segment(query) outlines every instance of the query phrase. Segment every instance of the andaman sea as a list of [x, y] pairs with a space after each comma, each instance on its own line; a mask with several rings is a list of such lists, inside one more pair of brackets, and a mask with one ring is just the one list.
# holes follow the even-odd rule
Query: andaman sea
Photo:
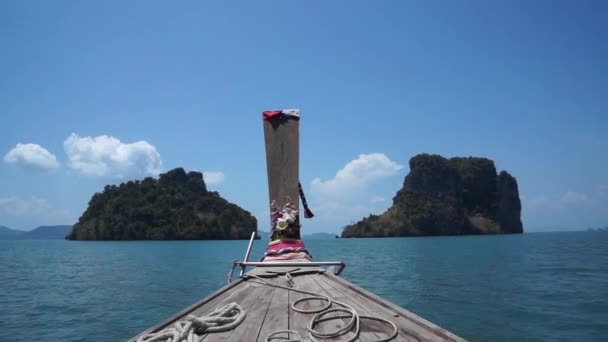
[[[343, 277], [465, 338], [475, 341], [608, 341], [608, 233], [592, 232], [534, 233], [524, 235], [410, 238], [308, 240], [307, 245], [316, 260], [344, 260], [347, 264]], [[31, 240], [27, 241], [0, 241], [0, 341], [123, 341], [166, 318], [219, 288], [224, 282], [232, 261], [243, 257], [248, 241], [136, 242], [80, 242]], [[265, 242], [256, 241], [253, 256], [259, 259]]]

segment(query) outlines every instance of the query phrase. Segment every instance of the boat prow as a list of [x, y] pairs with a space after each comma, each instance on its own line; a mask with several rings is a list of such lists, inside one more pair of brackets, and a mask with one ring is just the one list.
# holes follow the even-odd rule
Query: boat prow
[[[460, 337], [420, 317], [405, 309], [383, 299], [312, 263], [301, 263], [301, 265], [257, 267], [207, 297], [183, 310], [165, 321], [133, 337], [129, 341], [150, 341], [149, 337], [187, 321], [189, 315], [200, 317], [231, 303], [237, 303], [245, 313], [245, 318], [233, 329], [221, 332], [195, 334], [192, 341], [265, 341], [281, 331], [293, 331], [288, 338], [297, 341], [296, 335], [301, 336], [301, 340], [364, 341], [466, 341]], [[316, 336], [330, 335], [341, 327], [347, 327], [352, 319], [349, 314], [330, 313], [317, 319], [339, 316], [327, 321], [312, 321], [328, 303], [321, 297], [327, 297], [332, 301], [329, 308], [342, 308], [344, 303], [356, 312], [360, 326], [357, 334], [354, 324], [337, 339], [324, 339]], [[310, 336], [309, 328], [311, 326], [317, 335]], [[287, 337], [287, 332], [279, 336]], [[301, 311], [316, 311], [308, 313]]]
[[[338, 276], [345, 267], [343, 262], [310, 262], [311, 258], [300, 239], [299, 197], [304, 208], [305, 218], [312, 217], [299, 182], [299, 110], [278, 110], [263, 112], [263, 122], [268, 174], [270, 214], [270, 241], [263, 258], [264, 262], [248, 262], [255, 235], [253, 231], [243, 262], [234, 262], [232, 270], [241, 267], [239, 277], [208, 297], [192, 305], [165, 321], [133, 337], [130, 341], [154, 342], [243, 341], [344, 341], [464, 341], [463, 339], [345, 280]], [[248, 266], [256, 267], [248, 272], [244, 272]]]

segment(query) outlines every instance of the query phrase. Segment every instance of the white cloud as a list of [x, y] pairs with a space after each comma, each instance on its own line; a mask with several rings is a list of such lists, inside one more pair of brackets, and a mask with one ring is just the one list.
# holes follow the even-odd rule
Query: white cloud
[[[335, 201], [330, 200], [316, 203], [312, 209], [315, 215], [312, 221], [322, 221], [322, 225], [339, 228], [347, 224], [353, 223], [371, 214], [379, 214], [378, 210], [364, 204], [359, 204], [352, 201]], [[302, 222], [306, 225], [306, 220]]]
[[521, 199], [524, 206], [530, 208], [539, 208], [543, 207], [550, 208], [562, 208], [566, 206], [579, 204], [590, 200], [590, 198], [587, 194], [578, 192], [569, 191], [562, 194], [550, 196], [544, 195], [533, 196], [531, 197], [522, 195]]
[[370, 200], [371, 203], [379, 203], [386, 202], [386, 200], [385, 198], [380, 196], [374, 195]]
[[549, 197], [544, 195], [534, 196], [530, 197], [530, 196], [521, 195], [521, 201], [523, 202], [523, 206], [532, 208], [545, 206], [549, 204], [551, 201]]
[[49, 211], [53, 208], [52, 207], [47, 200], [34, 197], [30, 199], [22, 199], [12, 196], [10, 197], [0, 197], [0, 213], [11, 216], [17, 216], [34, 215]]
[[560, 201], [561, 203], [566, 204], [576, 204], [584, 202], [588, 200], [589, 199], [587, 195], [583, 193], [575, 192], [566, 192], [561, 196]]
[[69, 160], [69, 166], [73, 169], [88, 175], [103, 176], [124, 177], [128, 175], [135, 175], [142, 174], [157, 175], [161, 170], [162, 162], [159, 154], [154, 146], [145, 141], [139, 141], [131, 143], [124, 143], [114, 137], [106, 135], [102, 135], [95, 137], [81, 137], [73, 132], [64, 142], [64, 148]]
[[[378, 153], [362, 154], [337, 171], [333, 178], [324, 181], [318, 178], [313, 179], [311, 183], [311, 197], [308, 202], [315, 215], [315, 224], [338, 229], [347, 224], [358, 221], [371, 213], [380, 215], [383, 207], [390, 204], [387, 199], [390, 194], [381, 193], [377, 187], [372, 189], [370, 185], [374, 183], [395, 175], [404, 167], [389, 159], [385, 154]], [[390, 192], [395, 193], [393, 188]]]
[[354, 190], [363, 188], [369, 182], [396, 174], [396, 173], [404, 167], [389, 159], [385, 154], [379, 153], [374, 153], [370, 154], [360, 154], [357, 159], [352, 160], [336, 173], [335, 178], [325, 181], [315, 177], [311, 183], [313, 191], [319, 195], [331, 197], [340, 197], [345, 196]]
[[24, 167], [47, 170], [50, 169], [55, 169], [59, 167], [59, 163], [54, 155], [44, 148], [37, 144], [29, 143], [26, 144], [18, 143], [15, 147], [8, 152], [3, 158], [6, 163], [18, 165]]
[[207, 186], [208, 185], [213, 185], [222, 183], [225, 179], [225, 175], [221, 172], [213, 171], [204, 171], [203, 174], [204, 180]]

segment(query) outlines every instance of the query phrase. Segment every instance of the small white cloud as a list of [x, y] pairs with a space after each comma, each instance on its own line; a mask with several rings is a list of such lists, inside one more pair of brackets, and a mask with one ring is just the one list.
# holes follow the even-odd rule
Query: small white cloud
[[586, 194], [577, 192], [566, 192], [561, 196], [560, 201], [561, 203], [566, 204], [575, 204], [584, 202], [588, 200], [588, 196]]
[[50, 211], [52, 207], [47, 200], [34, 197], [30, 199], [22, 199], [12, 196], [10, 197], [0, 197], [0, 210], [3, 214], [11, 216], [15, 216], [36, 215], [41, 213]]
[[561, 208], [565, 206], [579, 204], [591, 200], [587, 194], [583, 193], [569, 191], [559, 195], [555, 195], [551, 196], [543, 195], [534, 196], [530, 197], [521, 195], [521, 199], [524, 206], [530, 208], [538, 208], [542, 207], [551, 208]]
[[523, 204], [523, 206], [531, 208], [540, 207], [545, 206], [551, 203], [551, 201], [549, 197], [544, 195], [534, 196], [529, 196], [522, 195], [521, 200]]
[[[322, 221], [324, 224], [336, 227], [338, 227], [358, 221], [365, 217], [366, 217], [373, 213], [378, 214], [378, 210], [364, 204], [350, 203], [352, 202], [346, 203], [342, 201], [333, 201], [329, 200], [318, 204], [313, 209], [315, 216], [314, 220]], [[307, 224], [305, 220], [303, 224]]]
[[18, 143], [15, 147], [8, 152], [4, 157], [4, 161], [7, 163], [29, 168], [48, 170], [51, 169], [55, 169], [59, 167], [59, 163], [54, 155], [40, 145], [31, 143], [24, 144]]
[[203, 174], [204, 180], [207, 185], [214, 185], [222, 183], [225, 179], [225, 175], [221, 172], [213, 171], [204, 171]]
[[370, 200], [370, 202], [376, 204], [374, 203], [379, 203], [386, 202], [386, 199], [380, 196], [374, 195]]
[[340, 197], [345, 196], [354, 190], [362, 188], [369, 182], [396, 174], [403, 166], [391, 160], [384, 153], [374, 153], [370, 154], [361, 154], [355, 159], [346, 164], [342, 169], [337, 172], [334, 178], [326, 181], [316, 178], [311, 183], [313, 191], [319, 195], [331, 197]]
[[73, 132], [64, 142], [64, 148], [69, 160], [69, 166], [73, 169], [87, 175], [102, 176], [124, 177], [128, 175], [139, 175], [143, 174], [156, 175], [161, 171], [162, 162], [159, 154], [154, 146], [145, 141], [139, 141], [131, 143], [124, 143], [114, 137], [106, 135], [102, 135], [95, 137], [81, 137]]

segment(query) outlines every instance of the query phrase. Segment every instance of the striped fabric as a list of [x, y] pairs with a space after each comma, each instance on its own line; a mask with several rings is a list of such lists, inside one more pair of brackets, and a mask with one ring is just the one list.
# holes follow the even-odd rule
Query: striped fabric
[[271, 243], [267, 248], [262, 259], [262, 262], [266, 256], [273, 256], [282, 255], [290, 253], [305, 253], [310, 256], [310, 254], [305, 247], [302, 241], [298, 240], [293, 241], [282, 241]]

